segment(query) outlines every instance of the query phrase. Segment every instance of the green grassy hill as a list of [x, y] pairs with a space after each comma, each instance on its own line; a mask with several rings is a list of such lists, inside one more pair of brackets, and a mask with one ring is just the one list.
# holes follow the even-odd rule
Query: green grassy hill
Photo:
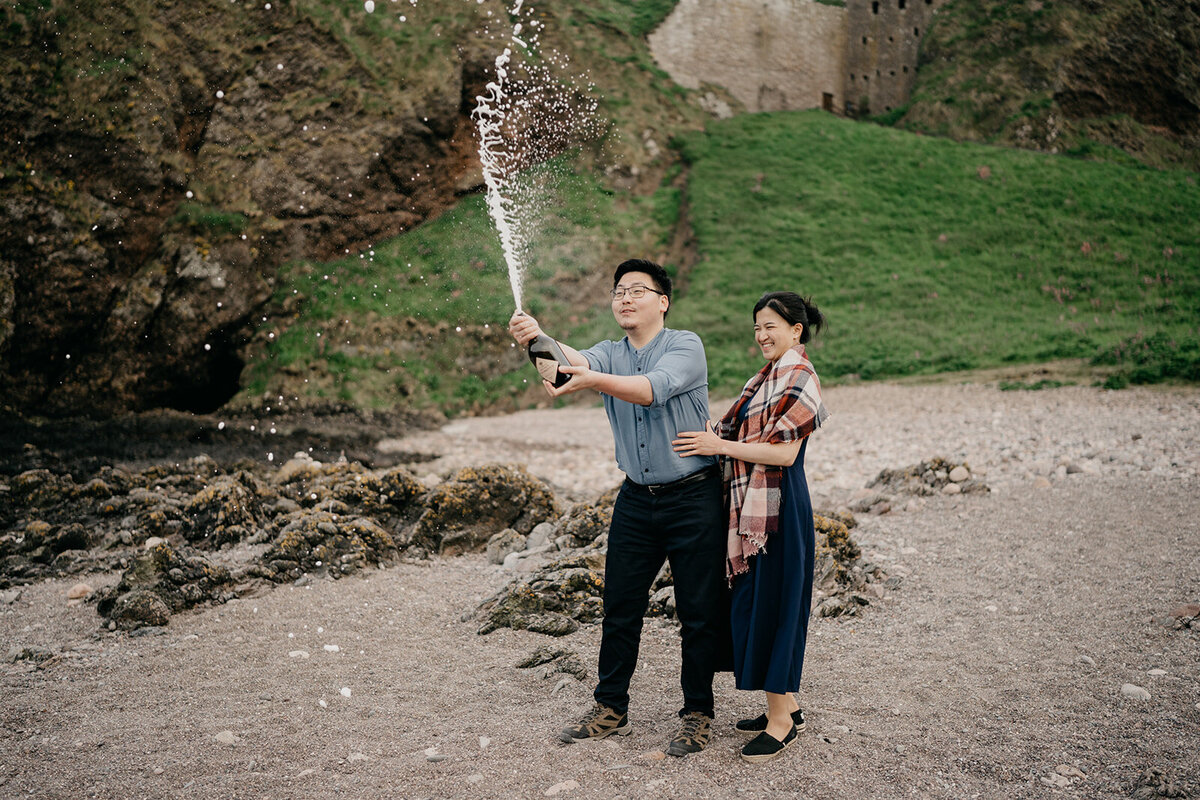
[[[813, 112], [748, 115], [717, 123], [677, 142], [687, 173], [668, 176], [659, 191], [641, 200], [617, 197], [585, 173], [566, 168], [524, 293], [548, 332], [581, 346], [617, 334], [604, 293], [612, 267], [626, 256], [654, 254], [682, 224], [694, 230], [694, 254], [668, 263], [681, 284], [670, 325], [697, 330], [707, 343], [713, 391], [732, 394], [760, 363], [751, 339], [750, 309], [761, 292], [783, 288], [812, 295], [830, 319], [811, 353], [824, 380], [891, 377], [1064, 359], [1133, 358], [1150, 348], [1170, 375], [1200, 377], [1200, 194], [1195, 173], [1095, 162], [926, 137]], [[499, 248], [479, 196], [434, 222], [359, 257], [327, 264], [296, 263], [287, 270], [277, 303], [288, 311], [262, 332], [249, 394], [298, 392], [372, 405], [435, 404], [450, 413], [514, 407], [538, 400], [531, 369], [502, 332], [513, 305]]]

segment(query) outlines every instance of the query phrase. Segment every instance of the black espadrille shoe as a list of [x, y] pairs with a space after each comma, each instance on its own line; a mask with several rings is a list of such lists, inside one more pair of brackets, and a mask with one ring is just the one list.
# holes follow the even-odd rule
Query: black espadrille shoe
[[[735, 725], [735, 729], [740, 732], [747, 733], [758, 733], [766, 730], [767, 724], [767, 716], [763, 714], [755, 718], [740, 720]], [[806, 725], [803, 709], [798, 709], [790, 714], [797, 733], [804, 732]]]
[[757, 736], [744, 746], [741, 752], [741, 757], [749, 763], [758, 763], [768, 761], [778, 756], [797, 738], [797, 732], [794, 725], [782, 742], [776, 739], [764, 730]]

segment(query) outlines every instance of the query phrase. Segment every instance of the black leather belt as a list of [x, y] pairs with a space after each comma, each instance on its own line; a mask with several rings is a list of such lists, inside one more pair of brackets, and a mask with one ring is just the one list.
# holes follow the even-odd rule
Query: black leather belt
[[626, 483], [634, 488], [645, 491], [654, 496], [661, 496], [675, 491], [688, 485], [699, 482], [715, 474], [718, 466], [714, 464], [672, 482], [660, 484], [639, 484], [626, 477]]

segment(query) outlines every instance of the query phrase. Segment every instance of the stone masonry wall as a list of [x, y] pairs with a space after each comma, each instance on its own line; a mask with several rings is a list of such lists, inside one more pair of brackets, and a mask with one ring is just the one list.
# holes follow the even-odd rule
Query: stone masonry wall
[[844, 8], [808, 0], [680, 0], [669, 17], [648, 37], [655, 60], [681, 85], [695, 89], [708, 82], [725, 88], [751, 112], [819, 108], [843, 114], [882, 113], [906, 103], [914, 81], [918, 47], [936, 7], [945, 0], [846, 0]]
[[823, 106], [824, 95], [838, 111], [844, 106], [843, 87], [845, 80], [843, 60], [847, 16], [845, 9], [804, 0], [680, 0], [672, 14], [648, 37], [656, 61], [681, 85], [694, 89], [706, 82], [724, 87], [750, 111], [796, 110]]

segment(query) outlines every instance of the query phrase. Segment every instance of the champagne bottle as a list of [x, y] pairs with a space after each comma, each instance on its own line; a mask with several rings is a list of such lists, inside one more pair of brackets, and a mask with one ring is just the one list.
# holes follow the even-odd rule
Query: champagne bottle
[[565, 384], [571, 376], [558, 370], [560, 366], [573, 366], [556, 340], [540, 332], [539, 335], [528, 343], [528, 357], [537, 369], [543, 380], [547, 381], [557, 388]]

